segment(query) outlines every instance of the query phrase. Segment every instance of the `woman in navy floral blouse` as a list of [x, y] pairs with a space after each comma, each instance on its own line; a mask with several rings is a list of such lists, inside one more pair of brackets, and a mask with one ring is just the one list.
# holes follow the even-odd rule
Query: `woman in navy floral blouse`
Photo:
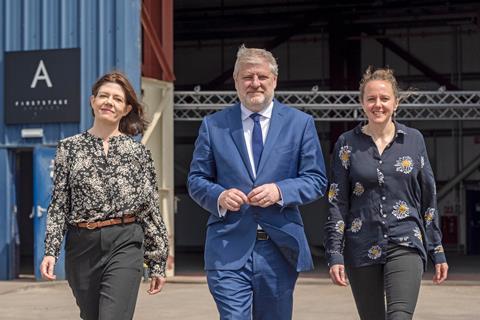
[[391, 69], [374, 69], [370, 67], [366, 71], [360, 84], [360, 101], [367, 120], [351, 130], [342, 134], [336, 143], [333, 154], [332, 177], [328, 195], [330, 205], [328, 219], [325, 225], [326, 237], [325, 243], [326, 255], [332, 281], [337, 285], [346, 286], [348, 277], [361, 319], [371, 320], [382, 319], [412, 319], [418, 296], [422, 275], [429, 255], [435, 265], [434, 283], [441, 284], [447, 277], [448, 267], [441, 241], [441, 233], [439, 228], [434, 176], [429, 162], [423, 137], [419, 131], [396, 122], [393, 118], [399, 103], [399, 94], [396, 80]]
[[45, 255], [40, 268], [44, 279], [55, 280], [54, 267], [65, 234], [66, 276], [80, 310], [80, 318], [85, 319], [132, 319], [143, 269], [143, 262], [147, 262], [151, 275], [149, 294], [159, 293], [165, 282], [165, 270], [168, 252], [168, 241], [167, 232], [159, 211], [159, 199], [153, 162], [149, 151], [132, 137], [138, 134], [142, 134], [146, 128], [146, 122], [143, 118], [143, 109], [128, 79], [121, 73], [114, 72], [103, 75], [93, 86], [90, 101], [94, 118], [93, 127], [83, 133], [61, 140], [58, 144], [55, 160], [53, 195], [49, 206], [45, 244]]

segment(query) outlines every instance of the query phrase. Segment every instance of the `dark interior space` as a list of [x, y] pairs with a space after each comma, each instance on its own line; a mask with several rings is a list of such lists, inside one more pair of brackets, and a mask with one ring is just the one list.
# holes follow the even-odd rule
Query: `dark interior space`
[[33, 264], [34, 243], [33, 230], [33, 219], [31, 215], [33, 208], [33, 151], [30, 149], [21, 149], [16, 152], [16, 160], [15, 169], [17, 208], [17, 218], [19, 229], [19, 243], [17, 253], [17, 273], [18, 277], [24, 277], [33, 276], [34, 271]]
[[[310, 63], [321, 65], [325, 71], [293, 78], [280, 76], [279, 90], [308, 90], [316, 84], [323, 90], [345, 90], [356, 86], [363, 67], [361, 57], [365, 40], [371, 40], [382, 47], [381, 60], [395, 69], [402, 67], [401, 60], [420, 72], [397, 73], [398, 80], [407, 87], [431, 82], [450, 90], [465, 89], [459, 81], [414, 50], [409, 47], [411, 39], [455, 34], [460, 35], [478, 32], [478, 1], [446, 1], [428, 0], [416, 1], [400, 0], [378, 1], [312, 1], [304, 0], [282, 1], [224, 1], [213, 5], [209, 1], [186, 0], [175, 3], [174, 22], [176, 90], [191, 90], [198, 85], [204, 90], [231, 90], [233, 65], [230, 56], [240, 43], [276, 51], [283, 46], [292, 47], [315, 43], [319, 49], [323, 40], [328, 44], [324, 52], [317, 51]], [[183, 51], [195, 52], [194, 49], [223, 53], [218, 60], [222, 67], [200, 81], [192, 81], [191, 68], [182, 69]], [[461, 79], [479, 79], [480, 73], [466, 69], [461, 72]], [[283, 59], [282, 70], [287, 70], [286, 64], [289, 59], [296, 60], [296, 55]], [[375, 59], [369, 59], [367, 63], [372, 64]], [[392, 56], [399, 58], [395, 63]], [[456, 62], [462, 59], [460, 54]]]
[[466, 193], [467, 220], [467, 253], [471, 255], [480, 255], [480, 190], [467, 190]]

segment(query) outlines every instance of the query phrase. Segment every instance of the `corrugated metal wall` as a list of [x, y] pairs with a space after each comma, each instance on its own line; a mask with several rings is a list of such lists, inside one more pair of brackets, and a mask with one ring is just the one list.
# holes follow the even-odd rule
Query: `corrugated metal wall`
[[[141, 23], [140, 18], [141, 0], [0, 0], [0, 279], [4, 280], [15, 277], [15, 247], [18, 235], [16, 220], [15, 180], [14, 161], [15, 148], [39, 145], [55, 145], [59, 139], [72, 135], [89, 128], [93, 122], [88, 99], [92, 85], [99, 76], [108, 71], [115, 69], [125, 72], [139, 94], [141, 77]], [[63, 48], [81, 48], [81, 85], [79, 89], [81, 98], [81, 118], [80, 123], [18, 125], [4, 125], [4, 85], [9, 79], [4, 79], [5, 65], [5, 52]], [[43, 128], [44, 138], [26, 139], [21, 137], [21, 129], [28, 127]]]
[[[32, 145], [31, 143], [54, 144], [61, 138], [89, 128], [92, 120], [88, 99], [92, 83], [102, 74], [114, 68], [125, 72], [138, 92], [140, 88], [141, 47], [140, 18], [141, 0], [0, 0], [0, 72], [2, 76], [0, 80], [0, 147], [5, 146]], [[4, 80], [4, 59], [4, 52], [49, 49], [73, 48], [81, 48], [81, 120], [80, 124], [10, 125], [4, 126]], [[40, 140], [22, 139], [19, 131], [24, 127], [42, 127], [44, 131], [44, 138]]]

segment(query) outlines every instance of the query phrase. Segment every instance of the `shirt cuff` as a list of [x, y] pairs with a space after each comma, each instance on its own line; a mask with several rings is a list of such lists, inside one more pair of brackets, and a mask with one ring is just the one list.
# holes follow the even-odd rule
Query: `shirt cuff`
[[48, 250], [45, 250], [44, 256], [52, 256], [56, 259], [54, 260], [57, 261], [59, 257], [59, 255], [55, 250], [51, 249], [46, 249]]
[[160, 263], [152, 261], [151, 261], [147, 263], [147, 264], [149, 268], [150, 277], [161, 277], [165, 278], [166, 276], [166, 261], [161, 261]]
[[441, 253], [437, 253], [433, 254], [433, 261], [435, 265], [438, 264], [445, 263], [447, 262], [445, 254], [443, 252]]
[[332, 267], [332, 266], [337, 264], [342, 265], [344, 265], [344, 259], [343, 255], [339, 254], [332, 254], [328, 259], [328, 267]]
[[227, 209], [226, 209], [222, 207], [221, 207], [219, 202], [220, 198], [225, 191], [223, 191], [219, 196], [217, 200], [217, 208], [219, 217], [223, 218], [226, 214], [227, 213]]
[[279, 206], [283, 206], [284, 204], [282, 192], [278, 185], [275, 182], [275, 186], [276, 186], [279, 193], [280, 199], [280, 200], [275, 203], [279, 205]]
[[48, 234], [46, 236], [45, 245], [45, 249], [44, 256], [51, 256], [55, 257], [55, 261], [58, 261], [61, 249], [61, 244], [57, 245], [60, 241], [56, 239], [55, 238]]

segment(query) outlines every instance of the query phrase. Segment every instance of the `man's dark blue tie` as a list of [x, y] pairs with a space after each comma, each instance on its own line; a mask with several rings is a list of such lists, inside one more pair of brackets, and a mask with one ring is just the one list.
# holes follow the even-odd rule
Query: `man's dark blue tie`
[[256, 113], [254, 113], [250, 115], [250, 116], [254, 123], [252, 135], [252, 150], [255, 166], [255, 171], [257, 171], [263, 149], [263, 145], [262, 132], [260, 123], [259, 118], [260, 120], [260, 114]]

